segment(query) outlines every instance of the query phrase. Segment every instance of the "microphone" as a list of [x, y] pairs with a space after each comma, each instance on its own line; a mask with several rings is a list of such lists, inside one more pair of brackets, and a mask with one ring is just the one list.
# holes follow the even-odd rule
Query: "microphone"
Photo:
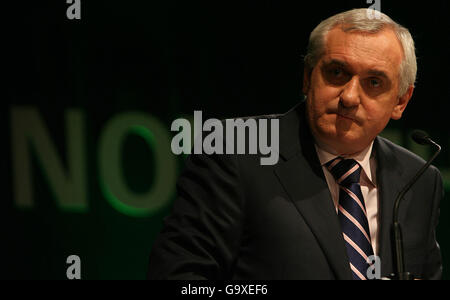
[[435, 146], [439, 153], [441, 149], [440, 145], [439, 145], [432, 140], [426, 132], [419, 130], [415, 130], [412, 134], [411, 136], [413, 140], [417, 143], [421, 145], [427, 145], [427, 144]]
[[430, 139], [428, 134], [426, 132], [419, 130], [415, 130], [412, 134], [411, 136], [413, 140], [417, 143], [421, 145], [426, 145]]
[[393, 220], [393, 231], [394, 253], [396, 260], [396, 266], [395, 264], [396, 273], [394, 277], [399, 280], [413, 280], [414, 276], [410, 273], [405, 271], [404, 260], [403, 245], [403, 241], [402, 236], [401, 227], [398, 221], [399, 207], [401, 201], [406, 193], [419, 178], [426, 170], [441, 151], [441, 146], [434, 142], [429, 136], [426, 132], [419, 130], [415, 130], [412, 134], [412, 139], [417, 143], [423, 145], [430, 145], [435, 148], [435, 152], [433, 155], [404, 188], [400, 192], [397, 197], [394, 203]]

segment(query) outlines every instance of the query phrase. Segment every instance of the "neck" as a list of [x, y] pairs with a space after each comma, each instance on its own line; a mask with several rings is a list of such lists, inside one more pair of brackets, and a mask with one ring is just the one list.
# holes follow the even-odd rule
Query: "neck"
[[344, 157], [356, 156], [366, 149], [370, 144], [361, 149], [353, 149], [349, 150], [337, 148], [327, 144], [323, 142], [316, 138], [314, 138], [316, 145], [321, 149], [331, 154], [338, 156]]

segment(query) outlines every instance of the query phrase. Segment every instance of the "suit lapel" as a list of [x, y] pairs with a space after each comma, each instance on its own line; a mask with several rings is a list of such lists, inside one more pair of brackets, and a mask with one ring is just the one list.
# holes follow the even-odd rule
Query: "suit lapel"
[[[392, 237], [391, 232], [393, 216], [393, 208], [395, 199], [403, 186], [405, 181], [402, 177], [402, 170], [396, 166], [398, 166], [396, 159], [387, 145], [379, 136], [375, 141], [374, 148], [376, 152], [377, 168], [377, 181], [379, 201], [379, 249], [378, 254], [381, 260], [381, 272], [383, 277], [389, 275], [394, 271], [393, 266], [393, 258]], [[404, 210], [405, 206], [408, 202], [405, 198], [402, 202], [400, 211]], [[408, 194], [404, 197], [407, 198]]]
[[[348, 260], [340, 225], [323, 172], [314, 147], [314, 142], [304, 116], [306, 106], [302, 102], [285, 115], [280, 121], [280, 154], [284, 161], [279, 163], [275, 172], [298, 211], [310, 228], [326, 256], [338, 279], [352, 279], [351, 271], [348, 264]], [[382, 138], [376, 137], [374, 147], [377, 163], [377, 180], [379, 203], [378, 234], [379, 246], [378, 254], [381, 260], [381, 270], [382, 276], [390, 275], [393, 271], [393, 252], [391, 240], [391, 230], [393, 214], [393, 207], [395, 199], [408, 178], [403, 178], [402, 170], [398, 166], [398, 162], [388, 144]], [[406, 194], [401, 204], [399, 220], [404, 220], [406, 211], [409, 204], [410, 195]]]
[[317, 240], [327, 258], [329, 263], [335, 274], [337, 279], [352, 279], [342, 234], [337, 216], [325, 178], [320, 178], [315, 174], [301, 157], [296, 156], [282, 165], [276, 170], [276, 174], [293, 202], [298, 211], [310, 228]]
[[[277, 166], [275, 172], [298, 211], [310, 228], [327, 258], [330, 265], [335, 274], [337, 279], [353, 279], [349, 265], [345, 245], [340, 228], [340, 225], [327, 183], [324, 177], [322, 169], [316, 154], [313, 141], [303, 117], [304, 109], [301, 104], [296, 111], [287, 114], [280, 124], [280, 153], [285, 160]], [[295, 135], [289, 134], [293, 132], [297, 133]]]

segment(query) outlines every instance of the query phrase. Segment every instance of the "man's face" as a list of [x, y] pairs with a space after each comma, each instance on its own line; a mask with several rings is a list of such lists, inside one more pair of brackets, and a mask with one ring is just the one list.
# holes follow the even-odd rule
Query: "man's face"
[[402, 46], [391, 29], [385, 29], [375, 34], [367, 34], [359, 32], [343, 32], [340, 27], [336, 27], [327, 34], [324, 53], [311, 72], [305, 69], [303, 92], [307, 95], [307, 116], [310, 127], [318, 145], [328, 151], [340, 155], [357, 153], [367, 147], [371, 142], [385, 127], [391, 118], [396, 119], [400, 118], [412, 94], [412, 85], [406, 94], [399, 97], [399, 71], [403, 56]]

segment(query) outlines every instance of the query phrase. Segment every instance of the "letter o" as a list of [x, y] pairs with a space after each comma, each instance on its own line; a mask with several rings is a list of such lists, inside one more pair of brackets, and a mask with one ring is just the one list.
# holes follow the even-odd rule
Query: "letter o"
[[[103, 130], [100, 138], [98, 154], [100, 186], [105, 197], [116, 210], [130, 216], [147, 216], [155, 212], [168, 203], [175, 189], [176, 179], [176, 161], [171, 151], [170, 144], [170, 137], [167, 129], [162, 125], [160, 121], [148, 114], [137, 112], [121, 113], [108, 121]], [[155, 178], [151, 189], [145, 193], [137, 193], [129, 189], [123, 176], [123, 171], [121, 167], [122, 146], [126, 136], [131, 133], [137, 134], [142, 137], [153, 150], [156, 164], [155, 169]]]

